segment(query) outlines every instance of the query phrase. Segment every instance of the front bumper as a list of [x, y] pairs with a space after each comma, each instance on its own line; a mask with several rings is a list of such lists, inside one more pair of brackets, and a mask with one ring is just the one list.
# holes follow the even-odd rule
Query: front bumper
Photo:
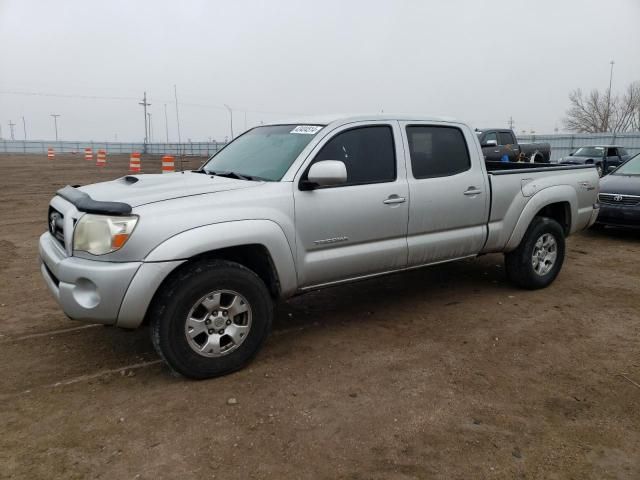
[[69, 256], [48, 231], [39, 238], [39, 256], [42, 274], [49, 289], [60, 305], [67, 316], [74, 320], [134, 328], [142, 323], [148, 307], [157, 289], [169, 273], [184, 261], [177, 261], [150, 263], [138, 262], [113, 262], [90, 260]]
[[640, 206], [630, 206], [605, 204], [601, 204], [600, 208], [600, 212], [597, 219], [598, 224], [617, 226], [631, 227], [640, 228]]
[[89, 260], [68, 256], [48, 231], [40, 237], [39, 246], [39, 254], [42, 274], [47, 285], [67, 316], [75, 320], [87, 321], [92, 323], [115, 324], [121, 304], [130, 283], [143, 262], [136, 262], [119, 263]]

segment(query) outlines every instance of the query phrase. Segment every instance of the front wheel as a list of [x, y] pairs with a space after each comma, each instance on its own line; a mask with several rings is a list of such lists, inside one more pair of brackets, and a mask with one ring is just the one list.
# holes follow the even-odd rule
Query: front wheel
[[260, 278], [250, 270], [237, 263], [219, 260], [209, 260], [192, 264], [173, 277], [161, 290], [150, 311], [152, 341], [156, 350], [172, 370], [186, 377], [200, 379], [220, 376], [240, 369], [255, 356], [270, 331], [273, 313], [272, 301], [266, 287]]
[[555, 280], [563, 264], [565, 252], [565, 240], [563, 230], [559, 223], [552, 219], [545, 217], [535, 217], [518, 247], [505, 255], [505, 263], [507, 276], [514, 283], [520, 287], [528, 289], [538, 289], [546, 287]]

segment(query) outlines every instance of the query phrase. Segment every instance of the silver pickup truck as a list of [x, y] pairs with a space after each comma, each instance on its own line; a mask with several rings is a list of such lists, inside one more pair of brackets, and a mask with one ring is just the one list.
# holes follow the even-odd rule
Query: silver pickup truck
[[593, 225], [597, 215], [598, 174], [592, 166], [549, 166], [509, 163], [486, 163], [474, 131], [458, 121], [426, 117], [381, 115], [295, 121], [255, 127], [229, 143], [198, 170], [159, 175], [135, 175], [77, 188], [65, 187], [49, 202], [49, 230], [40, 237], [41, 270], [47, 285], [70, 319], [133, 328], [149, 323], [154, 346], [174, 371], [192, 378], [214, 377], [239, 369], [256, 354], [271, 329], [273, 302], [314, 289], [493, 252], [505, 252], [506, 274], [517, 285], [531, 290], [548, 286], [560, 272], [565, 253], [565, 236]]

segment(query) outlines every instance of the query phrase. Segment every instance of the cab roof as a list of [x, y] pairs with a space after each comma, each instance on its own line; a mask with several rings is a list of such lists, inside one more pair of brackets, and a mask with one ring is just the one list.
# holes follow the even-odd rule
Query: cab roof
[[338, 123], [343, 124], [362, 121], [428, 121], [441, 122], [464, 123], [453, 118], [449, 117], [430, 116], [418, 114], [394, 114], [380, 113], [378, 114], [330, 114], [311, 116], [303, 116], [283, 119], [276, 122], [270, 122], [269, 125], [290, 124], [313, 125], [328, 125], [334, 123]]

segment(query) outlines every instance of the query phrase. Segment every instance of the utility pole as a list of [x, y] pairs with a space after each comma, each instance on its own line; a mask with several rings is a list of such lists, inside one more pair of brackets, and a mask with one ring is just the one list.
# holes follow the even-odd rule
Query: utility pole
[[611, 67], [610, 70], [610, 77], [608, 93], [607, 107], [606, 126], [606, 131], [609, 131], [610, 127], [610, 104], [611, 96], [612, 80], [613, 68], [615, 63], [612, 59], [610, 62]]
[[166, 138], [166, 142], [169, 143], [168, 125], [167, 114], [167, 105], [165, 102], [164, 106], [165, 122]]
[[180, 122], [179, 117], [178, 103], [177, 92], [177, 88], [175, 84], [174, 85], [175, 106], [176, 114], [177, 124], [178, 142], [179, 143], [181, 143]]
[[512, 131], [513, 130], [514, 124], [514, 122], [512, 116], [510, 116], [509, 123], [509, 127]]
[[151, 113], [147, 113], [148, 119], [149, 141], [150, 144], [153, 140], [153, 136], [152, 123], [152, 115]]
[[145, 154], [147, 149], [146, 146], [148, 142], [148, 133], [147, 118], [148, 120], [147, 113], [147, 106], [150, 106], [151, 104], [147, 102], [146, 92], [145, 90], [143, 97], [143, 101], [138, 103], [140, 104], [138, 105], [142, 105], [144, 110], [145, 133], [145, 135], [143, 145], [143, 151]]
[[14, 123], [10, 120], [8, 124], [9, 124], [10, 130], [10, 134], [11, 140], [15, 140], [14, 132], [14, 128], [13, 128], [16, 124]]
[[57, 118], [62, 115], [56, 114], [51, 114], [50, 117], [51, 115], [54, 119], [55, 135], [56, 141], [58, 141], [58, 137], [57, 122]]
[[24, 135], [24, 139], [25, 141], [27, 140], [26, 125], [25, 118], [26, 117], [22, 116], [23, 129]]
[[228, 110], [230, 117], [230, 122], [231, 140], [235, 139], [234, 138], [233, 127], [233, 114], [232, 110], [230, 106], [226, 104], [224, 104], [225, 108]]
[[174, 83], [174, 89], [175, 105], [177, 125], [178, 141], [178, 153], [180, 157], [180, 170], [184, 172], [183, 163], [183, 156], [180, 151], [181, 147], [181, 140], [180, 125], [178, 105], [177, 87]]

